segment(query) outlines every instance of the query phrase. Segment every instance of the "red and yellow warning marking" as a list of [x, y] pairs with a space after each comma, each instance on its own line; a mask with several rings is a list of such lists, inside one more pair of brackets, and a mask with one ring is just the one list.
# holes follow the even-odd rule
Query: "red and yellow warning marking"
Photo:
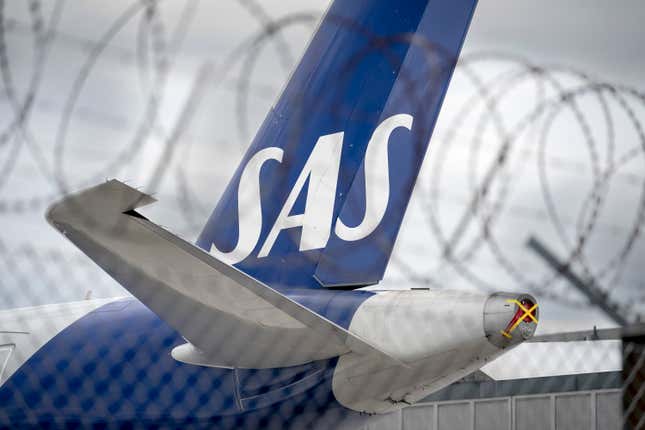
[[538, 323], [536, 316], [536, 312], [538, 305], [527, 299], [520, 301], [516, 299], [510, 299], [506, 301], [517, 305], [518, 309], [512, 320], [510, 321], [505, 330], [501, 330], [501, 334], [508, 339], [512, 339], [512, 333], [522, 321]]

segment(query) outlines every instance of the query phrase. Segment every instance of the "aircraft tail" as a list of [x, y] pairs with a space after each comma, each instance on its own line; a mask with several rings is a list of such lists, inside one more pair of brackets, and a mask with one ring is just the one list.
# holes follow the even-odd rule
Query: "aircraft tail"
[[376, 0], [335, 0], [329, 10], [275, 107], [271, 110], [198, 239], [197, 244], [215, 256], [275, 288], [360, 286], [377, 283], [382, 279], [476, 4], [476, 0], [412, 0], [403, 2]]

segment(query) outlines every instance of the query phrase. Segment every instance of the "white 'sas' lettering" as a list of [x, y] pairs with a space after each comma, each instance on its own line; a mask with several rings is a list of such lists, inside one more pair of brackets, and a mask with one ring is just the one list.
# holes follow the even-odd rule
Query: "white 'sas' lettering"
[[[298, 177], [259, 252], [257, 257], [265, 257], [269, 255], [281, 231], [297, 227], [302, 228], [299, 250], [304, 251], [325, 248], [330, 236], [344, 133], [340, 132], [320, 137]], [[389, 173], [388, 144], [392, 132], [399, 127], [411, 130], [413, 117], [407, 114], [398, 114], [385, 119], [375, 130], [368, 144], [364, 160], [365, 180], [365, 212], [361, 222], [352, 228], [338, 218], [334, 231], [341, 240], [356, 241], [366, 237], [376, 229], [384, 217], [389, 201]], [[263, 165], [270, 160], [282, 162], [283, 150], [275, 146], [257, 152], [248, 162], [240, 178], [238, 190], [238, 208], [239, 232], [236, 247], [228, 252], [222, 252], [212, 243], [210, 253], [229, 264], [235, 264], [247, 258], [256, 246], [262, 229], [262, 213], [260, 193], [260, 172]], [[291, 214], [298, 197], [302, 192], [306, 183], [308, 187], [304, 211], [300, 214]]]

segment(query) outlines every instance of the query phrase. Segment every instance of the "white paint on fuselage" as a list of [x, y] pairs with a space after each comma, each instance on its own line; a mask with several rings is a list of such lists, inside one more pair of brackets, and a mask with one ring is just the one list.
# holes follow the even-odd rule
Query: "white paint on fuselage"
[[351, 332], [370, 341], [373, 345], [405, 363], [412, 363], [441, 352], [461, 348], [465, 344], [482, 340], [485, 336], [484, 327], [484, 307], [488, 295], [442, 290], [411, 290], [407, 291], [390, 291], [374, 295], [368, 299], [357, 309], [350, 326]]
[[360, 412], [377, 413], [387, 413], [415, 402], [473, 372], [504, 351], [491, 344], [486, 337], [484, 326], [484, 310], [488, 295], [449, 291], [385, 291], [371, 297], [358, 307], [350, 325], [350, 331], [402, 362], [405, 366], [393, 365], [366, 355], [352, 353], [341, 356], [334, 372], [332, 387], [336, 399], [346, 407]]

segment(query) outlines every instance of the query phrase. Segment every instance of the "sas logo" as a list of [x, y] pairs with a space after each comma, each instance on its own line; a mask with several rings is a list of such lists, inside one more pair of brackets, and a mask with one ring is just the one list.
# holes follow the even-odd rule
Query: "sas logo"
[[[304, 251], [324, 248], [329, 240], [344, 136], [344, 132], [320, 136], [257, 255], [261, 258], [268, 256], [281, 230], [298, 227], [302, 228], [299, 250]], [[365, 176], [365, 211], [361, 223], [352, 227], [346, 225], [339, 216], [333, 232], [341, 239], [348, 242], [361, 240], [374, 231], [382, 221], [389, 201], [389, 176], [388, 143], [393, 130], [401, 127], [411, 130], [413, 117], [407, 114], [398, 114], [385, 119], [374, 131], [368, 144], [364, 158]], [[282, 162], [284, 151], [277, 147], [270, 147], [257, 152], [247, 163], [240, 177], [238, 189], [238, 206], [239, 232], [237, 245], [231, 252], [221, 252], [215, 245], [211, 245], [210, 254], [229, 264], [235, 264], [247, 258], [255, 248], [260, 237], [262, 226], [262, 213], [260, 193], [260, 171], [265, 162], [272, 161]], [[309, 183], [304, 212], [300, 214], [289, 215], [308, 179]]]

